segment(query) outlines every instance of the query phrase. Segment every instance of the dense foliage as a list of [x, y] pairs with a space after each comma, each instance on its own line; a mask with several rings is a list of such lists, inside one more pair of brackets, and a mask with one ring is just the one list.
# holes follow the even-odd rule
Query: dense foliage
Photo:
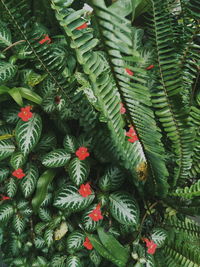
[[199, 202], [200, 190], [200, 38], [200, 0], [119, 0], [115, 1], [93, 0], [41, 0], [0, 0], [0, 217], [0, 250], [3, 260], [8, 266], [39, 267], [119, 266], [196, 267], [200, 265], [200, 228], [194, 219], [200, 214]]

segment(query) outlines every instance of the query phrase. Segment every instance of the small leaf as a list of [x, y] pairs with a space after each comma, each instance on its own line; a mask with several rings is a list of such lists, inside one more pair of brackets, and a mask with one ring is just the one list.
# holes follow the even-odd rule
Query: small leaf
[[13, 227], [18, 234], [21, 234], [25, 228], [26, 223], [25, 222], [24, 218], [18, 214], [15, 214], [13, 218], [12, 225], [13, 223]]
[[15, 146], [13, 144], [10, 140], [1, 140], [0, 143], [0, 160], [2, 160], [10, 156], [14, 152], [15, 148]]
[[44, 234], [44, 239], [48, 247], [50, 247], [53, 243], [54, 239], [53, 241], [53, 235], [54, 233], [52, 229], [47, 229]]
[[39, 174], [37, 166], [31, 163], [29, 164], [28, 164], [25, 170], [25, 172], [26, 176], [21, 180], [20, 185], [22, 191], [25, 197], [26, 198], [30, 196], [34, 191], [36, 187], [37, 182]]
[[6, 25], [3, 24], [5, 23], [0, 22], [0, 47], [4, 47], [9, 46], [12, 44], [11, 35], [11, 33], [9, 29]]
[[71, 160], [68, 167], [69, 176], [72, 182], [77, 186], [81, 185], [82, 184], [86, 181], [89, 174], [90, 169], [88, 164], [87, 161], [80, 160], [77, 158], [75, 158]]
[[70, 256], [67, 258], [66, 267], [82, 267], [82, 265], [79, 257], [75, 256]]
[[67, 209], [74, 212], [83, 210], [89, 206], [93, 200], [95, 196], [92, 194], [89, 196], [85, 198], [81, 196], [78, 192], [78, 190], [75, 186], [69, 185], [62, 189], [61, 191], [55, 199], [54, 206], [58, 208], [65, 209]]
[[37, 104], [40, 105], [42, 104], [42, 98], [37, 94], [33, 91], [29, 89], [21, 87], [19, 88], [18, 89], [22, 97], [28, 100], [32, 101], [32, 102]]
[[8, 196], [12, 198], [14, 196], [15, 196], [17, 189], [17, 182], [16, 178], [10, 178], [6, 185], [6, 191]]
[[1, 168], [0, 175], [0, 182], [2, 182], [8, 177], [9, 173], [9, 169], [5, 168]]
[[54, 238], [55, 240], [59, 240], [63, 238], [68, 231], [68, 226], [66, 222], [64, 221], [60, 224], [59, 228], [56, 229], [54, 233]]
[[89, 257], [91, 261], [96, 267], [100, 265], [102, 258], [99, 253], [95, 250], [92, 250], [89, 255]]
[[75, 153], [75, 152], [78, 147], [78, 145], [75, 137], [71, 135], [66, 135], [63, 142], [63, 145], [66, 151], [70, 153]]
[[10, 161], [11, 166], [15, 169], [21, 168], [26, 161], [26, 157], [20, 152], [16, 152], [12, 154]]
[[14, 212], [14, 210], [12, 206], [8, 204], [4, 204], [6, 205], [1, 205], [0, 208], [0, 221], [1, 223], [4, 222], [8, 221], [12, 216]]
[[85, 240], [85, 234], [84, 234], [80, 231], [73, 231], [67, 238], [67, 243], [66, 241], [67, 249], [68, 251], [73, 253], [74, 252], [78, 251], [84, 248], [83, 244]]
[[42, 163], [44, 166], [52, 168], [65, 166], [69, 161], [71, 157], [71, 155], [64, 149], [57, 149], [50, 152], [44, 156]]
[[2, 84], [12, 79], [15, 75], [17, 71], [17, 67], [14, 65], [8, 62], [1, 60], [0, 61], [0, 84]]
[[168, 235], [166, 231], [167, 230], [165, 230], [161, 228], [154, 228], [152, 233], [151, 235], [151, 239], [156, 243], [159, 248], [163, 246], [166, 240]]
[[138, 225], [139, 221], [139, 209], [137, 204], [135, 200], [129, 194], [122, 192], [114, 192], [116, 193], [112, 193], [109, 198], [110, 200], [110, 211], [113, 217], [120, 223], [130, 225]]
[[56, 175], [56, 171], [54, 170], [47, 170], [42, 174], [38, 180], [37, 185], [37, 189], [34, 198], [32, 200], [32, 204], [34, 212], [37, 212], [41, 204], [44, 200], [46, 196], [47, 192], [48, 186], [51, 182], [55, 176]]
[[92, 218], [88, 215], [96, 208], [97, 204], [93, 204], [95, 205], [90, 206], [84, 213], [82, 218], [83, 226], [86, 231], [91, 232], [95, 231], [102, 223], [102, 220], [96, 221], [92, 220]]
[[41, 117], [37, 114], [33, 114], [33, 117], [27, 121], [25, 122], [21, 120], [18, 123], [16, 129], [16, 140], [19, 147], [22, 153], [25, 155], [31, 152], [38, 142], [39, 141], [42, 129], [42, 122]]

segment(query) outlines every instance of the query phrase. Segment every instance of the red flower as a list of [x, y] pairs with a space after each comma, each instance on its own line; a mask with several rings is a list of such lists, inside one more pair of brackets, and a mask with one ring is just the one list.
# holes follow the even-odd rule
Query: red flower
[[87, 197], [92, 194], [91, 188], [89, 183], [84, 184], [86, 185], [83, 184], [81, 185], [79, 190], [77, 191], [79, 192], [81, 196], [86, 197]]
[[23, 108], [21, 108], [21, 112], [18, 113], [18, 117], [19, 117], [24, 121], [28, 121], [31, 117], [32, 119], [33, 114], [34, 113], [30, 112], [31, 108], [31, 106], [27, 106]]
[[1, 200], [7, 200], [11, 199], [11, 198], [7, 196], [1, 195]]
[[51, 38], [47, 35], [49, 34], [45, 34], [43, 39], [38, 42], [41, 44], [42, 44], [46, 42], [49, 44], [50, 42], [51, 44]]
[[22, 179], [25, 175], [22, 169], [20, 168], [16, 170], [11, 174], [14, 176], [19, 179]]
[[127, 133], [126, 131], [126, 136], [130, 137], [131, 138], [127, 140], [132, 143], [133, 143], [138, 140], [137, 134], [136, 133], [132, 125]]
[[146, 70], [150, 70], [154, 68], [154, 65], [151, 65], [147, 67]]
[[87, 148], [85, 147], [81, 147], [75, 152], [77, 153], [75, 153], [77, 157], [81, 160], [83, 160], [90, 155]]
[[89, 217], [94, 221], [98, 221], [103, 219], [103, 217], [101, 213], [100, 206], [100, 204], [98, 204], [94, 210], [89, 214]]
[[152, 241], [154, 240], [148, 240], [147, 238], [143, 238], [143, 241], [147, 243], [146, 244], [147, 248], [148, 248], [147, 253], [152, 254], [154, 254], [156, 250], [157, 246], [157, 244]]
[[83, 24], [75, 29], [79, 30], [84, 29], [88, 27], [87, 23], [83, 23]]
[[130, 70], [131, 69], [126, 68], [125, 71], [131, 76], [135, 75], [133, 74], [135, 73]]
[[85, 242], [84, 240], [83, 246], [89, 250], [92, 250], [93, 248], [93, 246], [90, 241], [88, 237], [86, 237]]
[[120, 112], [121, 114], [125, 114], [126, 113], [126, 109], [123, 104], [124, 103], [120, 103]]

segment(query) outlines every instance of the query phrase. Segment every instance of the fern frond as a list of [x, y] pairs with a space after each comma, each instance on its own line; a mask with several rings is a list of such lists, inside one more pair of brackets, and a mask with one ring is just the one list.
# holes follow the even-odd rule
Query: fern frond
[[[71, 9], [66, 9], [62, 4], [62, 2], [53, 1], [52, 8], [56, 10], [56, 14], [57, 18], [60, 22], [69, 38], [71, 39], [71, 48], [75, 50], [79, 64], [82, 65], [84, 71], [88, 76], [93, 89], [94, 94], [98, 100], [98, 104], [101, 112], [106, 119], [108, 127], [112, 135], [116, 150], [119, 154], [122, 161], [126, 168], [130, 170], [134, 177], [137, 177], [136, 167], [142, 162], [146, 162], [142, 147], [139, 142], [135, 142], [133, 145], [126, 141], [125, 132], [123, 128], [124, 122], [120, 113], [120, 100], [118, 96], [114, 81], [113, 81], [112, 77], [105, 67], [104, 60], [99, 55], [99, 53], [91, 51], [96, 47], [98, 40], [93, 37], [91, 29], [83, 30], [77, 30], [78, 27], [82, 25], [84, 21], [81, 17], [83, 14], [84, 10], [74, 11]], [[137, 185], [139, 180], [135, 179]]]
[[[146, 84], [146, 71], [143, 70], [141, 65], [145, 65], [145, 59], [141, 57], [134, 58], [134, 53], [139, 54], [137, 42], [140, 44], [140, 39], [137, 35], [142, 35], [135, 29], [131, 29], [131, 25], [130, 22], [118, 16], [107, 9], [103, 1], [97, 1], [93, 0], [92, 2], [94, 7], [97, 22], [99, 26], [101, 34], [101, 39], [106, 49], [112, 73], [124, 105], [128, 113], [131, 123], [135, 128], [138, 134], [155, 183], [157, 188], [156, 189], [157, 194], [166, 194], [168, 187], [167, 179], [168, 173], [165, 164], [164, 153], [164, 149], [160, 140], [161, 136], [160, 132], [155, 122], [155, 118], [151, 106], [151, 102], [150, 93]], [[133, 76], [129, 78], [125, 71], [127, 68], [134, 72]], [[123, 22], [123, 26], [119, 25]], [[111, 38], [113, 42], [109, 42]]]
[[191, 143], [194, 138], [191, 128], [188, 124], [188, 110], [184, 107], [182, 95], [183, 89], [181, 79], [181, 71], [173, 45], [173, 34], [169, 26], [169, 13], [166, 3], [168, 1], [152, 0], [152, 16], [149, 21], [148, 27], [150, 31], [151, 39], [155, 46], [159, 78], [157, 81], [157, 85], [152, 90], [154, 107], [157, 109], [156, 114], [172, 144], [172, 147], [177, 160], [178, 167], [174, 171], [173, 185], [175, 186], [179, 178], [184, 179], [188, 178], [188, 171], [191, 165], [191, 156], [192, 152]]
[[198, 181], [190, 186], [191, 187], [178, 188], [173, 192], [168, 195], [175, 196], [191, 199], [190, 198], [197, 196], [200, 196], [200, 180]]

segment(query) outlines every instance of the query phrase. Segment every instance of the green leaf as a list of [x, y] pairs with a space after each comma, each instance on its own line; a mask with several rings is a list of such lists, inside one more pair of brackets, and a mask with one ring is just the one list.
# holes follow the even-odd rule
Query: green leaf
[[82, 221], [84, 229], [89, 232], [93, 232], [94, 231], [101, 225], [103, 220], [96, 221], [92, 220], [92, 218], [88, 215], [96, 208], [97, 204], [93, 204], [95, 205], [90, 206], [84, 213], [82, 217]]
[[42, 129], [42, 121], [40, 115], [34, 113], [32, 118], [25, 122], [21, 120], [17, 123], [16, 130], [16, 140], [19, 147], [22, 153], [25, 155], [31, 152], [38, 142], [39, 141]]
[[64, 149], [56, 149], [46, 154], [43, 158], [42, 163], [44, 166], [52, 168], [65, 166], [69, 161], [71, 157], [71, 155]]
[[15, 196], [17, 189], [17, 179], [15, 178], [10, 178], [6, 185], [6, 191], [8, 196], [12, 198], [14, 196]]
[[11, 33], [9, 29], [6, 25], [3, 24], [5, 23], [0, 22], [0, 47], [4, 47], [9, 46], [12, 44], [11, 35]]
[[54, 231], [51, 229], [47, 229], [44, 234], [44, 239], [48, 247], [50, 247], [53, 243], [54, 240], [53, 239]]
[[2, 160], [10, 156], [14, 152], [15, 148], [14, 143], [13, 145], [12, 141], [8, 140], [1, 140], [0, 143], [0, 160]]
[[29, 197], [34, 191], [36, 187], [37, 182], [39, 174], [37, 166], [31, 163], [29, 164], [28, 164], [25, 170], [25, 172], [26, 176], [21, 180], [20, 186], [25, 198]]
[[47, 222], [51, 221], [52, 217], [51, 212], [50, 214], [50, 210], [45, 207], [46, 208], [40, 207], [38, 211], [38, 215], [42, 221]]
[[5, 168], [1, 168], [0, 175], [0, 182], [2, 182], [8, 177], [9, 173], [9, 169]]
[[12, 216], [14, 212], [14, 210], [12, 206], [8, 204], [4, 204], [6, 205], [1, 205], [0, 208], [0, 222], [2, 223], [8, 221]]
[[20, 93], [22, 97], [35, 103], [39, 105], [41, 105], [43, 100], [40, 96], [33, 91], [29, 89], [23, 87], [19, 87], [21, 88], [18, 88]]
[[26, 157], [22, 154], [24, 153], [18, 152], [14, 152], [11, 157], [10, 161], [10, 165], [15, 169], [21, 168], [24, 164], [26, 161]]
[[132, 197], [128, 194], [124, 192], [114, 192], [116, 193], [112, 193], [109, 198], [110, 200], [110, 211], [113, 217], [120, 223], [130, 225], [138, 225], [139, 221], [139, 209], [138, 205], [133, 197]]
[[26, 223], [25, 222], [24, 218], [19, 214], [15, 214], [13, 218], [13, 222], [12, 220], [13, 227], [18, 234], [20, 234], [24, 231]]
[[77, 158], [75, 158], [71, 160], [68, 167], [69, 176], [72, 182], [77, 186], [81, 185], [82, 184], [87, 180], [89, 173], [90, 169], [89, 164], [85, 161], [80, 160]]
[[151, 235], [151, 239], [156, 243], [158, 247], [162, 247], [164, 244], [166, 240], [168, 235], [166, 230], [165, 230], [161, 228], [154, 228], [152, 233]]
[[63, 142], [63, 145], [66, 151], [70, 153], [75, 153], [76, 150], [78, 146], [77, 142], [75, 137], [71, 135], [66, 135]]
[[58, 208], [65, 209], [67, 209], [74, 212], [83, 210], [89, 206], [93, 200], [95, 196], [92, 194], [85, 198], [81, 196], [78, 192], [78, 190], [75, 186], [69, 185], [62, 189], [61, 191], [55, 199], [54, 206]]
[[83, 244], [85, 240], [85, 234], [84, 234], [80, 231], [73, 231], [67, 238], [67, 239], [66, 243], [68, 252], [72, 252], [72, 253], [80, 250], [84, 248]]
[[51, 261], [51, 265], [49, 266], [54, 267], [66, 267], [65, 263], [67, 256], [55, 255]]
[[51, 148], [55, 149], [57, 143], [56, 136], [55, 134], [50, 132], [51, 133], [44, 134], [42, 135], [40, 140], [36, 147], [35, 146], [34, 151], [40, 151], [38, 150], [47, 152], [49, 151], [53, 149]]
[[38, 236], [37, 235], [34, 239], [34, 244], [37, 249], [40, 249], [44, 247], [45, 245], [45, 241], [42, 237]]
[[19, 90], [19, 88], [13, 88], [9, 90], [8, 93], [14, 100], [19, 106], [23, 106], [23, 100]]
[[39, 178], [37, 184], [37, 189], [34, 198], [32, 200], [32, 204], [34, 212], [37, 212], [40, 206], [44, 200], [46, 196], [48, 188], [49, 185], [55, 176], [56, 175], [56, 171], [51, 169], [44, 172]]
[[75, 256], [70, 256], [67, 258], [66, 267], [82, 267], [81, 261], [79, 257]]
[[2, 84], [12, 79], [16, 73], [17, 69], [18, 68], [14, 65], [5, 61], [1, 60], [0, 61], [0, 84]]
[[124, 173], [118, 168], [114, 166], [110, 166], [112, 167], [107, 168], [104, 175], [99, 179], [99, 187], [100, 187], [102, 191], [108, 191], [112, 190], [113, 191], [119, 188], [120, 188], [124, 181]]
[[100, 240], [104, 246], [109, 252], [114, 257], [125, 266], [129, 258], [129, 253], [127, 249], [123, 247], [113, 235], [109, 233], [106, 233], [102, 227], [101, 227], [97, 229], [97, 230]]
[[89, 255], [90, 260], [96, 267], [100, 265], [102, 258], [99, 253], [95, 250], [92, 250]]
[[88, 233], [88, 237], [93, 246], [98, 253], [103, 257], [108, 260], [112, 262], [119, 267], [125, 267], [125, 265], [124, 265], [120, 262], [108, 252], [108, 251], [103, 245], [99, 239], [97, 235], [89, 234]]

